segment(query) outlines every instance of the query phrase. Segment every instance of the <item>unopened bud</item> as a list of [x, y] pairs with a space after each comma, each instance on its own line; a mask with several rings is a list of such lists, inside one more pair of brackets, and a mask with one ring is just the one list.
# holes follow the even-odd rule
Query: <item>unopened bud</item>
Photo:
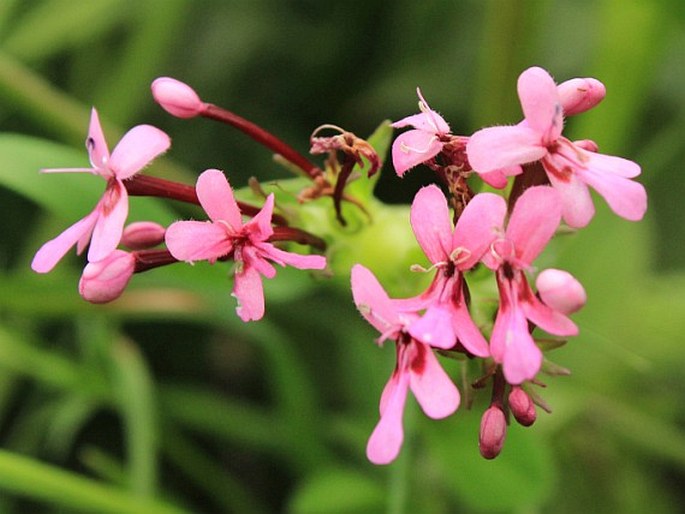
[[513, 386], [508, 398], [509, 407], [516, 420], [523, 426], [530, 426], [536, 421], [536, 411], [534, 403], [528, 394], [519, 386]]
[[498, 456], [503, 447], [506, 435], [506, 421], [504, 413], [501, 408], [491, 405], [485, 412], [481, 420], [479, 439], [479, 449], [482, 456], [487, 459], [492, 459]]
[[202, 112], [205, 105], [194, 90], [186, 84], [170, 77], [161, 77], [154, 80], [151, 85], [152, 94], [157, 103], [168, 112], [174, 116], [181, 118], [191, 118], [196, 116]]
[[155, 247], [163, 242], [166, 228], [156, 223], [147, 221], [142, 222], [134, 222], [125, 227], [121, 240], [121, 244], [132, 250], [141, 250]]
[[564, 113], [566, 116], [582, 113], [592, 108], [604, 99], [606, 93], [606, 89], [603, 83], [596, 79], [592, 78], [574, 78], [558, 85], [557, 90]]
[[577, 140], [572, 142], [577, 146], [587, 151], [595, 153], [597, 152], [599, 148], [596, 142], [592, 140], [587, 139], [583, 140]]
[[548, 269], [541, 272], [538, 276], [536, 282], [536, 286], [539, 294], [543, 302], [553, 309], [565, 314], [570, 314], [577, 311], [585, 305], [587, 298], [584, 288], [571, 274], [565, 271], [556, 269]]
[[130, 253], [120, 250], [114, 250], [109, 256], [100, 261], [87, 264], [84, 270], [79, 283], [79, 292], [84, 299], [92, 303], [106, 303], [114, 300], [122, 294], [134, 272], [135, 264], [135, 257]]

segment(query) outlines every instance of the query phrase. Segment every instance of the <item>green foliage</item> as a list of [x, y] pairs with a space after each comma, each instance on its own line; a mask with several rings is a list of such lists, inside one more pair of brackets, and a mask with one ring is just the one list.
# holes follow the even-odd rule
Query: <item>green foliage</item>
[[[111, 0], [0, 1], [0, 258], [0, 509], [4, 512], [276, 512], [310, 513], [579, 512], [680, 512], [685, 472], [683, 345], [685, 294], [681, 169], [685, 98], [683, 10], [679, 0], [474, 2], [375, 0], [353, 9], [343, 2]], [[520, 71], [533, 63], [546, 67], [560, 80], [574, 76], [595, 76], [607, 84], [608, 97], [596, 110], [567, 121], [573, 137], [595, 139], [604, 151], [640, 161], [651, 201], [646, 221], [635, 225], [612, 216], [597, 197], [598, 215], [587, 229], [558, 240], [539, 262], [570, 270], [585, 284], [590, 302], [576, 317], [582, 334], [554, 353], [554, 361], [573, 370], [572, 376], [552, 378], [540, 393], [553, 408], [528, 429], [511, 425], [503, 454], [495, 461], [482, 461], [477, 450], [478, 403], [445, 421], [428, 421], [411, 401], [406, 416], [407, 441], [399, 461], [384, 469], [367, 463], [363, 450], [378, 415], [378, 397], [394, 363], [391, 348], [376, 348], [373, 331], [358, 317], [347, 289], [349, 267], [358, 261], [370, 267], [396, 296], [414, 292], [424, 277], [406, 272], [411, 263], [427, 264], [409, 229], [407, 200], [431, 174], [418, 168], [399, 181], [386, 156], [383, 172], [369, 182], [362, 169], [348, 190], [371, 206], [372, 223], [353, 205], [343, 204], [349, 227], [338, 227], [328, 198], [304, 205], [298, 225], [328, 238], [335, 277], [327, 279], [282, 270], [266, 285], [267, 319], [247, 325], [236, 319], [227, 265], [178, 265], [136, 276], [123, 298], [101, 308], [81, 301], [76, 286], [83, 263], [72, 254], [46, 277], [30, 273], [29, 262], [38, 246], [90, 211], [104, 187], [102, 179], [83, 174], [39, 175], [40, 168], [88, 165], [83, 143], [91, 104], [99, 109], [110, 146], [131, 125], [151, 122], [173, 136], [169, 157], [155, 162], [148, 172], [190, 184], [204, 168], [225, 168], [235, 186], [255, 176], [285, 212], [308, 181], [290, 178], [262, 149], [242, 135], [204, 120], [177, 120], [166, 115], [150, 100], [149, 83], [157, 75], [175, 76], [192, 84], [202, 97], [256, 121], [305, 153], [313, 127], [330, 122], [364, 136], [385, 156], [393, 132], [386, 121], [415, 113], [416, 85], [460, 134], [490, 123], [516, 123], [520, 116], [513, 82]], [[173, 204], [134, 198], [130, 218], [167, 222], [202, 213]], [[447, 371], [457, 378], [461, 362], [446, 362]], [[494, 284], [486, 284], [474, 293], [488, 295]]]

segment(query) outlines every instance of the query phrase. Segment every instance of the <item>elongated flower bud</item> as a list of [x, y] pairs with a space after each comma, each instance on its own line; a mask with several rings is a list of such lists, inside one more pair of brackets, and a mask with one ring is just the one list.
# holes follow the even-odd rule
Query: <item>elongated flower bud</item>
[[132, 250], [139, 250], [152, 248], [164, 242], [165, 228], [159, 224], [154, 222], [145, 221], [143, 222], [134, 222], [125, 227], [121, 240], [121, 244]]
[[204, 108], [204, 104], [194, 90], [186, 84], [170, 77], [161, 77], [154, 80], [151, 86], [152, 93], [155, 100], [161, 107], [174, 116], [181, 118], [191, 118], [200, 114]]
[[542, 301], [550, 307], [564, 314], [570, 314], [577, 311], [585, 305], [587, 297], [584, 288], [571, 274], [565, 271], [556, 269], [548, 269], [541, 272], [538, 276], [536, 282], [537, 289]]
[[492, 459], [498, 456], [503, 447], [506, 436], [506, 421], [504, 413], [501, 408], [495, 405], [491, 405], [485, 412], [481, 420], [479, 439], [479, 447], [481, 455], [487, 459]]
[[534, 403], [525, 391], [520, 386], [513, 386], [508, 398], [509, 407], [516, 420], [523, 426], [530, 426], [536, 421], [536, 411]]
[[603, 83], [596, 79], [592, 78], [576, 78], [564, 82], [558, 85], [557, 89], [564, 113], [566, 116], [582, 113], [592, 108], [604, 99], [606, 93], [606, 89]]
[[122, 294], [134, 272], [135, 258], [132, 254], [121, 250], [115, 250], [107, 257], [101, 261], [90, 263], [85, 267], [79, 283], [79, 292], [84, 299], [92, 303], [106, 303], [114, 300]]

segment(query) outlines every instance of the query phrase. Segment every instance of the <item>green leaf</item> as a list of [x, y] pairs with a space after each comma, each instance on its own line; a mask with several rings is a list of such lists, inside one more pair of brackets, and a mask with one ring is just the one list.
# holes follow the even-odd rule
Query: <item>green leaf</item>
[[343, 469], [326, 469], [320, 470], [313, 474], [300, 485], [291, 498], [288, 511], [293, 514], [356, 514], [381, 512], [386, 502], [383, 487], [368, 477], [356, 471]]
[[9, 493], [81, 511], [122, 514], [178, 514], [184, 512], [174, 506], [156, 500], [137, 497], [110, 486], [4, 450], [0, 450], [0, 489]]

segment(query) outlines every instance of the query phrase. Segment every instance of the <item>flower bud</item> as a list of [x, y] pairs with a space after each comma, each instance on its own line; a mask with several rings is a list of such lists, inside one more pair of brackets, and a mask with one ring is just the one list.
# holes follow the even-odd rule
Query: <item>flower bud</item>
[[479, 449], [482, 456], [487, 459], [492, 459], [498, 456], [502, 449], [506, 435], [506, 421], [504, 413], [501, 408], [495, 405], [491, 405], [485, 412], [481, 420], [479, 439]]
[[124, 229], [121, 240], [121, 244], [132, 250], [140, 250], [155, 247], [163, 242], [166, 229], [162, 226], [153, 222], [145, 221], [143, 222], [135, 222], [130, 224]]
[[202, 112], [205, 104], [201, 100], [195, 91], [188, 85], [175, 79], [167, 77], [161, 77], [154, 80], [151, 85], [152, 94], [157, 103], [168, 112], [174, 116], [181, 118], [191, 118], [196, 116]]
[[592, 140], [588, 139], [578, 140], [572, 142], [577, 146], [587, 151], [595, 153], [597, 152], [599, 148], [596, 142]]
[[535, 406], [529, 395], [519, 386], [513, 386], [508, 398], [509, 407], [516, 420], [523, 426], [530, 426], [536, 421], [536, 411]]
[[92, 303], [106, 303], [114, 300], [122, 294], [134, 272], [135, 264], [135, 257], [130, 253], [120, 250], [115, 250], [103, 260], [90, 263], [85, 267], [79, 282], [79, 292], [84, 299]]
[[557, 86], [557, 90], [564, 113], [566, 116], [582, 113], [592, 108], [602, 101], [606, 94], [606, 89], [603, 83], [596, 79], [592, 78], [575, 78], [565, 81]]
[[570, 314], [577, 311], [585, 305], [587, 297], [583, 286], [569, 273], [565, 271], [556, 269], [548, 269], [541, 272], [538, 276], [536, 282], [536, 286], [539, 294], [543, 302], [550, 307], [564, 314]]

